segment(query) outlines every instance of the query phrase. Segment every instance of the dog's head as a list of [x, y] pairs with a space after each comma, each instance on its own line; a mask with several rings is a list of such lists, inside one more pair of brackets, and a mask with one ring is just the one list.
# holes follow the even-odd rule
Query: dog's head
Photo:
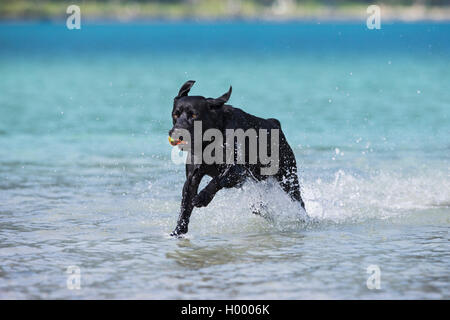
[[182, 86], [174, 100], [172, 113], [173, 127], [169, 132], [169, 137], [182, 140], [187, 140], [183, 136], [183, 132], [189, 132], [191, 140], [194, 138], [194, 123], [201, 121], [202, 133], [211, 128], [220, 128], [221, 123], [223, 116], [223, 105], [229, 100], [232, 90], [231, 85], [228, 92], [218, 98], [206, 98], [202, 96], [188, 96], [188, 94], [195, 81], [189, 80]]

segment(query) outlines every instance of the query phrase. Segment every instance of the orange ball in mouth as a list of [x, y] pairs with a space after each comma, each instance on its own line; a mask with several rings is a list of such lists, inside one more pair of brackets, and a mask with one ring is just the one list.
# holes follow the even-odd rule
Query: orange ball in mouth
[[169, 136], [168, 138], [169, 142], [172, 146], [176, 146], [180, 144], [186, 144], [188, 143], [184, 141], [179, 139], [173, 139], [173, 138]]

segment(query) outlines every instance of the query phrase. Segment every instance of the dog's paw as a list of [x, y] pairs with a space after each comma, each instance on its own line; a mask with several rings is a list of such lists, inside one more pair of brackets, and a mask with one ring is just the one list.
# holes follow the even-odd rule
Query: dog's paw
[[192, 202], [193, 206], [198, 207], [204, 207], [208, 205], [211, 201], [213, 199], [213, 195], [208, 192], [204, 190], [203, 190], [193, 198]]
[[177, 226], [174, 231], [169, 235], [176, 238], [180, 238], [181, 237], [188, 232], [188, 230], [187, 226], [185, 227]]
[[170, 234], [172, 237], [176, 237], [178, 238], [187, 233], [188, 231], [188, 225], [189, 221], [183, 220], [179, 221], [178, 221], [177, 225], [174, 231]]

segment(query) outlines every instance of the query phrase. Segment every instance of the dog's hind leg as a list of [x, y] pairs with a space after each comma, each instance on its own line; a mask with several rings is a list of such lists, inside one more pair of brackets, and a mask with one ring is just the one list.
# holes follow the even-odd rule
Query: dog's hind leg
[[297, 175], [297, 171], [296, 167], [289, 170], [282, 170], [281, 168], [279, 173], [276, 177], [281, 187], [294, 201], [299, 201], [303, 209], [305, 209], [305, 205], [301, 196], [300, 187]]
[[303, 209], [305, 209], [305, 205], [301, 196], [300, 187], [298, 178], [297, 173], [297, 166], [295, 156], [293, 151], [287, 142], [285, 136], [281, 131], [280, 138], [280, 144], [279, 148], [280, 154], [279, 169], [275, 177], [279, 183], [281, 187], [294, 201], [298, 201], [301, 205]]

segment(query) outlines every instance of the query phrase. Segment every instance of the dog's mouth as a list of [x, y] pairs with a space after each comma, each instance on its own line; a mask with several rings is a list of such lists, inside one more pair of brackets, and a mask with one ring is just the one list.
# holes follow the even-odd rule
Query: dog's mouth
[[185, 141], [183, 141], [183, 137], [181, 137], [178, 139], [174, 139], [170, 136], [168, 137], [169, 143], [173, 146], [181, 145], [185, 145], [188, 143]]

